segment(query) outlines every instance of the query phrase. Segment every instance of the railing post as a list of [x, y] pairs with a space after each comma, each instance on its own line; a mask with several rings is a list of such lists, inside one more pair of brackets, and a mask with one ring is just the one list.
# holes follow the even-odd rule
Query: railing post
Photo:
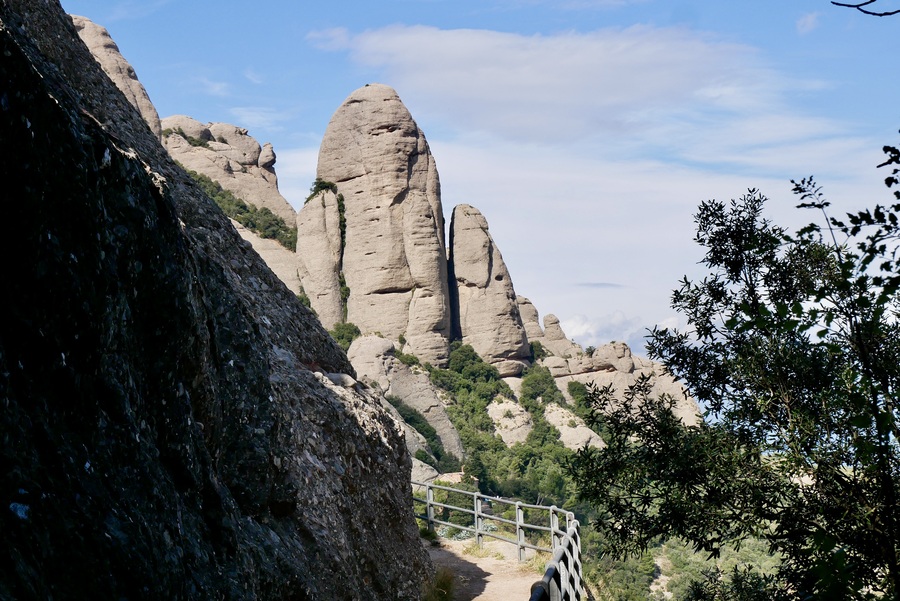
[[556, 505], [550, 507], [550, 518], [551, 540], [551, 548], [554, 552], [559, 545], [561, 540], [558, 534], [559, 526], [559, 522]]
[[525, 548], [524, 546], [525, 542], [524, 519], [524, 510], [521, 505], [521, 502], [516, 502], [516, 529], [518, 545], [518, 557], [520, 562], [525, 562]]
[[430, 484], [426, 486], [426, 507], [427, 523], [428, 529], [432, 532], [434, 532], [434, 492]]
[[478, 548], [482, 548], [483, 544], [483, 529], [482, 506], [482, 500], [480, 495], [476, 493], [474, 496], [474, 501], [476, 540]]

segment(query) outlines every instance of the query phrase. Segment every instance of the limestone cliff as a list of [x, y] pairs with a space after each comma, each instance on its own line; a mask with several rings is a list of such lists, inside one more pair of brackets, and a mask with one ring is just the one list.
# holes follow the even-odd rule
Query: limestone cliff
[[420, 545], [409, 496], [409, 459], [393, 419], [354, 381], [352, 367], [311, 313], [275, 277], [198, 187], [174, 164], [138, 114], [96, 64], [57, 3], [9, 0], [0, 3], [0, 145], [17, 160], [0, 162], [9, 202], [0, 229], [7, 261], [0, 263], [4, 292], [0, 297], [0, 394], [4, 414], [0, 427], [0, 598], [7, 599], [417, 599], [429, 562]]
[[512, 281], [501, 254], [489, 233], [487, 221], [477, 209], [465, 204], [454, 207], [450, 230], [450, 250], [449, 269], [451, 285], [454, 336], [471, 345], [485, 361], [494, 365], [503, 377], [518, 375], [529, 364], [530, 348], [520, 316]]
[[[341, 251], [340, 269], [349, 294], [346, 301], [346, 320], [355, 324], [365, 333], [378, 332], [394, 341], [405, 338], [408, 351], [435, 365], [444, 365], [449, 352], [450, 316], [443, 214], [437, 170], [425, 137], [393, 89], [378, 83], [354, 91], [336, 111], [326, 130], [319, 153], [317, 178], [335, 184], [344, 201], [345, 237]], [[301, 211], [300, 220], [316, 221], [303, 213], [320, 210], [310, 201]], [[298, 253], [305, 254], [305, 247], [298, 242]], [[324, 223], [314, 231], [327, 232]], [[325, 267], [326, 275], [333, 267]]]

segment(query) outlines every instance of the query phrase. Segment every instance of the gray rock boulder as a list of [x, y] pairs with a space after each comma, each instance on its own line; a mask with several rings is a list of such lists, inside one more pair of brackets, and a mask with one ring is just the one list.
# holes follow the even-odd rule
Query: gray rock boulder
[[503, 377], [518, 375], [529, 363], [530, 349], [519, 311], [511, 278], [500, 252], [489, 233], [487, 221], [479, 211], [471, 206], [463, 204], [454, 207], [450, 230], [450, 251], [449, 270], [450, 274], [454, 333], [466, 344], [470, 344], [485, 361], [495, 366]]
[[[326, 130], [319, 154], [317, 177], [336, 184], [345, 201], [346, 238], [341, 268], [349, 293], [346, 310], [347, 318], [364, 332], [378, 332], [395, 341], [404, 336], [407, 342], [407, 351], [435, 365], [445, 365], [449, 351], [450, 315], [443, 216], [437, 170], [425, 137], [393, 89], [377, 83], [354, 91], [336, 111]], [[304, 248], [298, 244], [298, 253], [304, 253]], [[307, 290], [311, 297], [319, 291]]]
[[547, 314], [544, 318], [544, 336], [540, 341], [547, 351], [558, 357], [569, 358], [573, 358], [583, 353], [582, 347], [576, 343], [568, 339], [561, 327], [559, 319], [554, 314]]
[[587, 446], [600, 448], [605, 444], [600, 437], [584, 423], [584, 421], [567, 408], [552, 403], [545, 406], [545, 419], [560, 431], [560, 440], [568, 449], [577, 450]]
[[494, 423], [496, 432], [507, 446], [511, 446], [519, 442], [524, 442], [533, 428], [533, 423], [530, 413], [522, 406], [512, 400], [499, 397], [488, 405], [487, 410], [489, 416]]
[[71, 15], [72, 22], [79, 36], [103, 70], [129, 102], [133, 106], [137, 109], [157, 139], [161, 139], [161, 133], [162, 129], [159, 116], [146, 90], [137, 77], [135, 70], [122, 55], [117, 45], [112, 39], [107, 29], [84, 17]]

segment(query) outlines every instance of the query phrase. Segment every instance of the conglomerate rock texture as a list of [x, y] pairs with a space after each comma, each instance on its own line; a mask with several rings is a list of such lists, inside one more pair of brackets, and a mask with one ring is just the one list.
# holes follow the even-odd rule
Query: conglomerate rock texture
[[200, 189], [171, 161], [138, 112], [100, 70], [56, 1], [0, 1], [0, 140], [6, 160], [0, 162], [6, 202], [0, 233], [6, 260], [0, 263], [0, 405], [0, 599], [417, 599], [430, 564], [420, 545], [409, 495], [410, 461], [395, 422], [354, 379], [352, 367], [312, 314], [275, 277]]
[[479, 211], [470, 205], [463, 204], [455, 207], [451, 218], [449, 273], [450, 271], [454, 335], [473, 348], [483, 359], [496, 367], [502, 377], [518, 375], [529, 363], [530, 347], [520, 315], [510, 275], [500, 252], [489, 233], [487, 221]]
[[[349, 292], [346, 304], [346, 320], [355, 324], [365, 333], [378, 332], [394, 341], [404, 337], [407, 345], [405, 350], [434, 365], [445, 365], [449, 353], [450, 315], [443, 216], [437, 170], [425, 137], [393, 89], [382, 84], [372, 84], [354, 91], [336, 111], [327, 128], [319, 153], [317, 178], [336, 184], [344, 199], [345, 237], [340, 268]], [[309, 202], [300, 212], [315, 210]], [[298, 243], [298, 253], [305, 253], [305, 247]]]
[[160, 139], [162, 129], [159, 116], [146, 90], [137, 77], [135, 70], [122, 55], [117, 45], [112, 39], [107, 29], [84, 17], [72, 15], [71, 19], [80, 37], [104, 71], [132, 105], [136, 107], [155, 136]]

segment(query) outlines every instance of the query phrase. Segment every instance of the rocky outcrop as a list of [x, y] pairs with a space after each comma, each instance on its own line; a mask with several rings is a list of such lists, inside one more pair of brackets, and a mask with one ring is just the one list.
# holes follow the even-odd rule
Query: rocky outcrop
[[482, 358], [496, 367], [502, 377], [518, 375], [529, 363], [530, 349], [516, 301], [516, 296], [510, 276], [500, 252], [489, 233], [487, 221], [475, 207], [463, 204], [454, 208], [450, 230], [450, 250], [449, 271], [450, 275], [454, 336], [473, 347]]
[[293, 226], [296, 219], [296, 212], [278, 190], [277, 176], [274, 170], [275, 157], [270, 144], [265, 151], [246, 129], [223, 123], [203, 123], [185, 115], [175, 115], [162, 119], [163, 142], [172, 157], [186, 168], [211, 178], [240, 199], [258, 208], [266, 208], [283, 219], [288, 226]]
[[201, 599], [418, 599], [430, 564], [420, 544], [409, 495], [410, 460], [393, 420], [355, 380], [352, 367], [311, 313], [275, 277], [198, 187], [173, 163], [137, 113], [94, 62], [57, 3], [8, 0], [0, 4], [0, 78], [3, 82], [0, 136], [4, 156], [16, 155], [16, 162], [0, 161], [5, 192], [11, 199], [0, 228], [5, 249], [15, 249], [16, 260], [0, 262], [4, 293], [0, 298], [0, 394], [3, 404], [0, 453], [0, 599]]
[[[349, 291], [346, 307], [346, 320], [355, 324], [364, 332], [378, 332], [395, 341], [405, 337], [407, 351], [435, 365], [445, 365], [449, 351], [450, 315], [443, 216], [437, 170], [424, 136], [394, 90], [387, 86], [372, 84], [354, 91], [336, 111], [327, 128], [319, 154], [317, 177], [336, 184], [344, 199], [346, 232], [340, 268]], [[306, 248], [298, 244], [298, 253], [303, 254]], [[306, 212], [310, 202], [300, 212]]]
[[297, 260], [297, 255], [284, 247], [275, 240], [262, 238], [232, 219], [231, 224], [243, 239], [248, 242], [260, 256], [267, 266], [294, 294], [301, 294], [303, 290], [298, 271]]
[[[461, 459], [465, 456], [459, 434], [451, 422], [442, 401], [442, 395], [431, 382], [427, 374], [406, 366], [395, 357], [396, 348], [391, 341], [374, 335], [359, 337], [352, 343], [348, 351], [348, 357], [353, 364], [361, 380], [371, 384], [386, 396], [393, 396], [419, 412], [436, 431], [445, 451]], [[416, 448], [411, 448], [411, 453], [415, 453]]]
[[341, 205], [335, 192], [331, 190], [322, 190], [307, 201], [297, 215], [297, 250], [298, 272], [304, 290], [323, 325], [330, 330], [345, 318], [341, 289], [342, 241], [344, 237], [341, 231]]
[[516, 301], [518, 306], [520, 317], [529, 342], [543, 339], [544, 333], [540, 324], [538, 311], [531, 301], [527, 298], [522, 296], [517, 296]]
[[494, 423], [496, 432], [507, 446], [511, 446], [517, 443], [524, 442], [533, 428], [533, 423], [530, 412], [513, 400], [499, 397], [487, 406], [488, 415]]
[[122, 55], [117, 45], [112, 39], [106, 28], [96, 24], [84, 17], [71, 15], [71, 19], [79, 36], [103, 70], [129, 102], [133, 106], [137, 109], [157, 139], [161, 138], [162, 129], [159, 116], [146, 90], [137, 77], [134, 69]]
[[605, 446], [600, 436], [587, 426], [584, 421], [567, 408], [552, 403], [545, 406], [544, 418], [560, 432], [560, 440], [568, 449], [577, 450], [586, 446], [593, 447], [600, 447]]

